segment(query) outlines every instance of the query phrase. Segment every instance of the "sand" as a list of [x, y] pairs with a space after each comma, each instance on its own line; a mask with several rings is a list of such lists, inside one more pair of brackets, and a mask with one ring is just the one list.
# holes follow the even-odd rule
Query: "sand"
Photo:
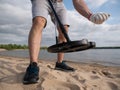
[[0, 47], [0, 52], [4, 51], [8, 51], [5, 49], [1, 49]]
[[36, 84], [24, 85], [22, 82], [23, 77], [25, 73], [26, 67], [27, 67], [29, 63], [29, 59], [25, 58], [20, 58], [10, 57], [0, 56], [0, 90], [120, 90], [120, 67], [105, 66], [93, 63], [94, 64], [84, 63], [66, 62], [67, 63], [77, 69], [76, 70], [75, 72], [67, 72], [56, 70], [54, 69], [55, 63], [54, 61], [41, 60], [39, 61], [40, 73], [40, 82]]

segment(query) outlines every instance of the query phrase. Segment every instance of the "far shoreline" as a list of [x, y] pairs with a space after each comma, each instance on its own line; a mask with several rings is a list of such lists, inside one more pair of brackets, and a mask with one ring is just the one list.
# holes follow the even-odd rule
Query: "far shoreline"
[[[24, 45], [14, 44], [0, 44], [0, 49], [12, 50], [17, 49], [28, 49], [28, 45]], [[97, 46], [94, 48], [91, 49], [120, 49], [120, 46], [99, 46], [101, 47]], [[50, 46], [41, 46], [40, 49], [44, 50], [48, 50], [46, 49]]]

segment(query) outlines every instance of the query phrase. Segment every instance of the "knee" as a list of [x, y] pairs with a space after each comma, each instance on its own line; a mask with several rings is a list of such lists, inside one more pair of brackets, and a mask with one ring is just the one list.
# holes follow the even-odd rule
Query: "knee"
[[46, 21], [46, 19], [42, 17], [35, 17], [33, 20], [33, 25], [37, 25], [41, 27], [45, 27]]

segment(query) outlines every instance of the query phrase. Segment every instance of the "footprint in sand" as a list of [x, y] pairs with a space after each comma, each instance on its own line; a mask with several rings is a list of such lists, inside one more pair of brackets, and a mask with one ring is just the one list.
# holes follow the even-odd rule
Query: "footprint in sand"
[[81, 90], [79, 86], [74, 84], [71, 84], [69, 83], [56, 80], [52, 79], [54, 80], [50, 80], [46, 79], [48, 80], [44, 80], [41, 86], [44, 87], [43, 90]]
[[92, 76], [90, 76], [92, 80], [100, 79], [100, 77], [96, 75]]
[[25, 67], [29, 65], [27, 64], [17, 64], [16, 66], [16, 70], [21, 71], [25, 71], [27, 67]]
[[11, 84], [15, 84], [22, 83], [22, 81], [24, 73], [22, 72], [23, 73], [19, 73], [12, 75], [7, 75], [4, 77], [0, 78], [0, 82], [2, 83]]
[[108, 71], [103, 71], [105, 70], [101, 71], [103, 75], [104, 75], [109, 78], [113, 78], [114, 76]]
[[77, 76], [73, 76], [73, 78], [80, 82], [82, 84], [84, 84], [86, 81], [87, 80], [83, 78], [76, 75]]
[[120, 78], [120, 74], [114, 74], [115, 77]]
[[115, 84], [111, 82], [108, 82], [109, 87], [110, 85], [111, 90], [120, 90], [120, 87], [119, 87]]

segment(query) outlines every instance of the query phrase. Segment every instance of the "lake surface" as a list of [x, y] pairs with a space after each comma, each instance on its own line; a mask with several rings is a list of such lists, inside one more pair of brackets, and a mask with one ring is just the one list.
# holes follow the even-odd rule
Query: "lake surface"
[[[81, 51], [82, 52], [67, 53], [65, 55], [65, 60], [67, 60], [77, 62], [85, 62], [94, 63], [98, 63], [106, 65], [119, 66], [120, 66], [120, 49], [89, 49], [91, 50]], [[29, 57], [29, 53], [28, 50], [14, 50], [10, 51], [4, 51], [0, 52], [0, 56], [11, 56], [16, 57], [27, 58]], [[45, 50], [41, 50], [40, 54], [39, 55], [39, 59], [48, 60], [56, 60], [57, 56], [57, 54], [53, 53], [49, 53]]]

